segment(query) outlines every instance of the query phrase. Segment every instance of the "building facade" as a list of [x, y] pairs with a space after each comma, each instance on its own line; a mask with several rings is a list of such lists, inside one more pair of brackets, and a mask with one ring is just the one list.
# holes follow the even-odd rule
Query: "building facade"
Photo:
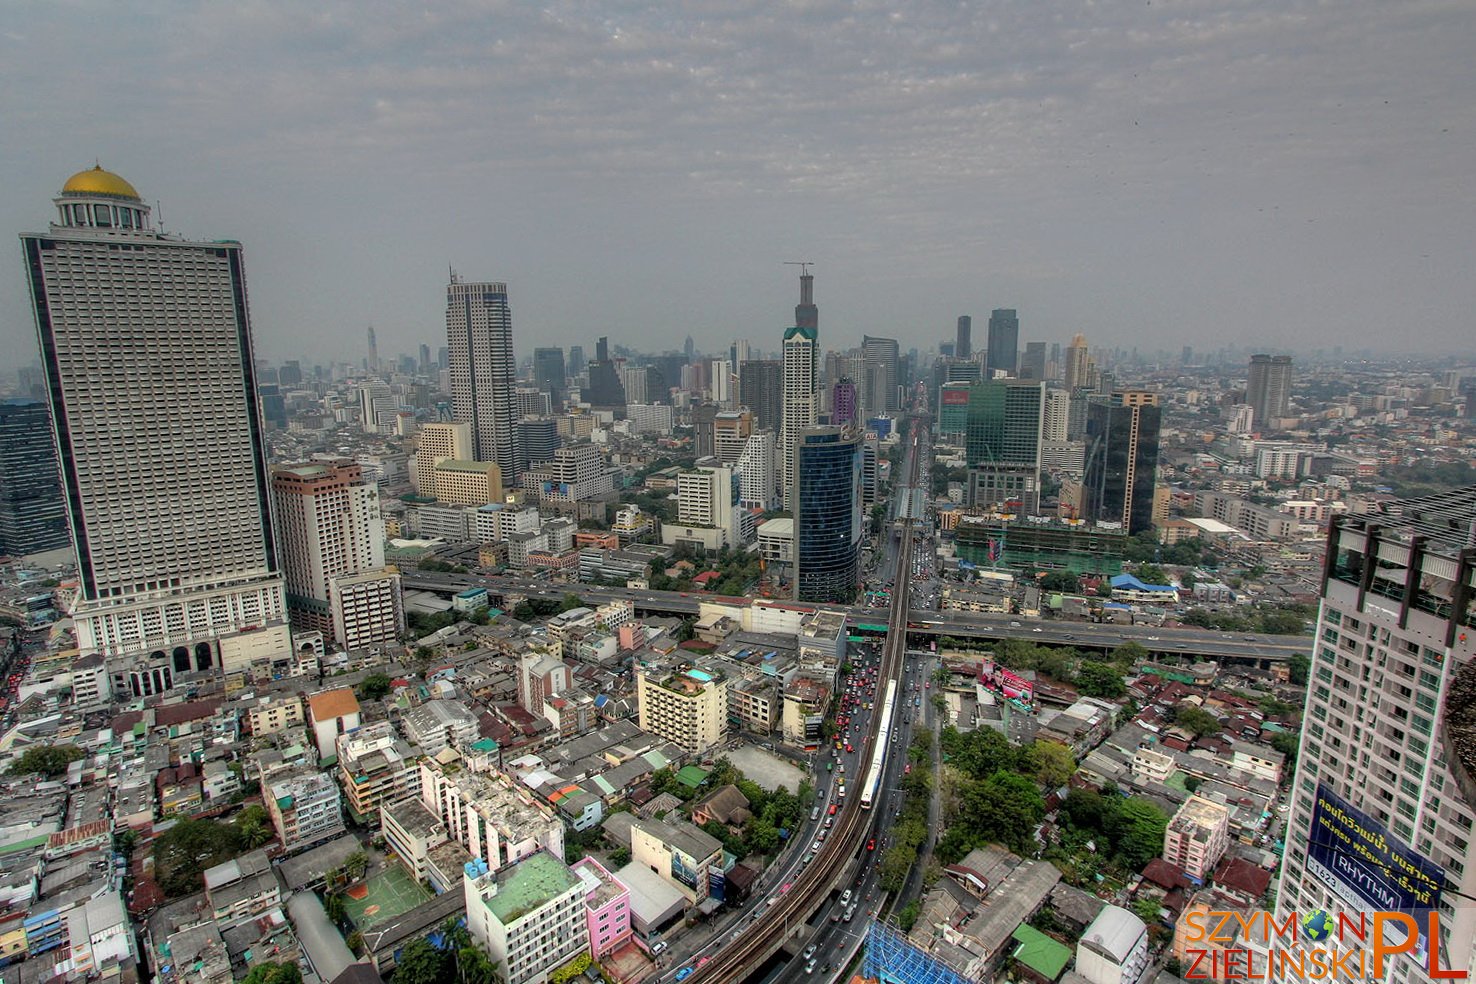
[[1254, 427], [1260, 429], [1270, 427], [1270, 422], [1284, 418], [1288, 415], [1292, 381], [1292, 360], [1290, 356], [1273, 356], [1265, 354], [1254, 354], [1249, 365], [1246, 400], [1252, 411]]
[[813, 427], [800, 432], [796, 441], [792, 467], [797, 483], [792, 500], [795, 524], [795, 559], [794, 596], [796, 601], [850, 603], [858, 588], [863, 504], [861, 435], [856, 430], [834, 427]]
[[1018, 375], [1019, 322], [1016, 309], [994, 309], [991, 314], [988, 327], [985, 379], [993, 379], [997, 373], [1012, 377]]
[[[1476, 912], [1465, 900], [1476, 893], [1471, 834], [1476, 821], [1476, 762], [1471, 762], [1468, 717], [1476, 680], [1476, 487], [1390, 504], [1381, 514], [1334, 518], [1329, 533], [1304, 722], [1296, 765], [1277, 903], [1278, 915], [1325, 909], [1331, 913], [1397, 908], [1439, 913], [1441, 967], [1468, 972], [1476, 965]], [[1424, 967], [1402, 957], [1392, 963], [1386, 981], [1429, 981]], [[1348, 863], [1367, 851], [1387, 860], [1383, 869]]]
[[1044, 406], [1044, 384], [1036, 382], [995, 380], [977, 383], [971, 388], [966, 436], [966, 459], [969, 470], [969, 504], [982, 509], [1032, 515], [1039, 511], [1041, 434]]
[[1083, 518], [1096, 522], [1120, 522], [1130, 535], [1151, 529], [1159, 452], [1161, 414], [1158, 393], [1135, 391], [1114, 393], [1109, 397], [1092, 398], [1087, 407], [1085, 459], [1082, 492]]
[[818, 423], [819, 346], [818, 337], [818, 310], [813, 301], [813, 276], [805, 272], [801, 277], [801, 303], [796, 306], [796, 325], [785, 331], [783, 341], [783, 387], [782, 422], [779, 443], [781, 494], [785, 509], [793, 509], [794, 470], [793, 451], [799, 432]]
[[478, 859], [466, 864], [464, 883], [467, 928], [473, 940], [485, 948], [506, 984], [544, 984], [553, 971], [587, 947], [585, 884], [561, 859], [542, 851], [501, 871], [491, 871]]
[[70, 548], [71, 544], [60, 480], [50, 415], [46, 404], [36, 400], [16, 399], [0, 401], [0, 555], [23, 555]]
[[438, 498], [436, 489], [434, 467], [438, 462], [449, 459], [458, 460], [470, 460], [473, 455], [471, 424], [467, 423], [437, 422], [423, 425], [417, 434], [413, 465], [412, 481], [419, 494], [432, 499]]
[[658, 735], [690, 752], [699, 753], [721, 742], [726, 736], [728, 703], [726, 674], [715, 668], [649, 669], [638, 665], [636, 675], [639, 725], [642, 729]]
[[241, 246], [235, 241], [193, 242], [151, 231], [150, 210], [129, 182], [98, 167], [70, 177], [56, 201], [57, 215], [48, 232], [21, 235], [67, 507], [78, 562], [80, 589], [73, 611], [79, 649], [175, 671], [209, 669], [218, 665], [217, 638], [253, 626], [285, 623], [286, 603], [269, 508], [268, 476]]
[[512, 482], [518, 477], [517, 414], [515, 402], [516, 370], [507, 284], [494, 282], [470, 283], [454, 275], [447, 288], [446, 324], [450, 354], [450, 377], [453, 417], [471, 425], [474, 460], [497, 462], [505, 481]]

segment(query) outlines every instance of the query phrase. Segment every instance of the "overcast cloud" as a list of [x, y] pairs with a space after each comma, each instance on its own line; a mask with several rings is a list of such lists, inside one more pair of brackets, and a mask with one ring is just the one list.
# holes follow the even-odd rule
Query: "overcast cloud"
[[15, 233], [44, 227], [61, 182], [96, 159], [135, 183], [172, 232], [244, 241], [259, 353], [267, 358], [362, 358], [364, 326], [376, 325], [382, 355], [442, 344], [445, 271], [509, 282], [519, 354], [538, 344], [592, 344], [597, 333], [645, 349], [677, 348], [686, 334], [711, 351], [739, 336], [773, 349], [798, 297], [791, 260], [813, 260], [824, 345], [845, 348], [865, 333], [892, 334], [924, 349], [951, 335], [956, 315], [1017, 307], [1024, 339], [1063, 341], [1082, 330], [1093, 344], [1204, 349], [1224, 345], [1472, 351], [1476, 248], [1476, 5], [1467, 0], [1224, 0], [883, 4], [838, 2], [516, 3], [244, 2], [228, 4], [0, 3], [0, 220], [7, 230], [0, 277], [0, 350], [28, 362], [36, 347]]

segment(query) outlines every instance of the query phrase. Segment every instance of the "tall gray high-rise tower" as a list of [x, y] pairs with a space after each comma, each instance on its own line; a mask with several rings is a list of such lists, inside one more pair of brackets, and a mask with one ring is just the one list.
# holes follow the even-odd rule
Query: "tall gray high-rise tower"
[[283, 588], [269, 511], [267, 467], [240, 243], [227, 240], [192, 242], [151, 231], [149, 208], [127, 181], [98, 167], [73, 175], [55, 200], [58, 216], [47, 232], [21, 235], [61, 466], [62, 484], [78, 560], [80, 592], [72, 610], [81, 652], [109, 656], [111, 675], [140, 695], [170, 688], [173, 674], [220, 666], [219, 637], [248, 630], [277, 633], [276, 643], [289, 647]]
[[378, 373], [380, 366], [377, 349], [377, 342], [375, 330], [372, 325], [366, 328], [367, 352], [367, 370], [371, 373]]
[[865, 371], [863, 383], [860, 387], [867, 412], [880, 414], [895, 410], [899, 407], [898, 386], [899, 358], [899, 345], [896, 339], [864, 336], [862, 345]]
[[518, 475], [516, 388], [516, 363], [513, 349], [511, 316], [506, 283], [494, 282], [466, 283], [453, 273], [447, 289], [446, 321], [450, 354], [450, 377], [454, 420], [472, 424], [475, 460], [497, 462], [506, 485], [514, 485]]
[[985, 377], [992, 378], [997, 370], [1011, 376], [1018, 376], [1018, 350], [1019, 322], [1015, 309], [995, 309], [989, 319]]
[[1247, 403], [1252, 409], [1254, 427], [1267, 427], [1270, 422], [1288, 416], [1292, 380], [1292, 360], [1290, 356], [1273, 356], [1265, 354], [1255, 354], [1250, 359], [1247, 390]]
[[965, 315], [957, 318], [957, 326], [956, 339], [953, 356], [957, 358], [969, 358], [972, 352], [971, 343], [971, 334], [972, 320], [971, 316]]

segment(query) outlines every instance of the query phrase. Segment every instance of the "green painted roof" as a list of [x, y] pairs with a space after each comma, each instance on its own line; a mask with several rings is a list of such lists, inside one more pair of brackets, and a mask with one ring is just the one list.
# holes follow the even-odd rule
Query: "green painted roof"
[[580, 880], [565, 864], [544, 851], [539, 851], [499, 873], [497, 877], [498, 893], [485, 904], [505, 927], [528, 915], [552, 899], [581, 884]]
[[786, 329], [784, 333], [784, 339], [787, 340], [797, 336], [802, 336], [809, 340], [814, 341], [818, 339], [818, 329], [811, 327], [793, 326]]
[[1058, 978], [1073, 958], [1073, 951], [1068, 947], [1027, 924], [1021, 924], [1011, 936], [1019, 943], [1012, 955], [1015, 959], [1036, 973], [1050, 980]]
[[676, 779], [681, 783], [695, 789], [707, 778], [708, 772], [696, 766], [690, 765], [682, 768], [676, 775]]
[[473, 751], [482, 752], [487, 752], [494, 751], [498, 748], [498, 744], [494, 739], [488, 738], [484, 738], [474, 743], [470, 746]]

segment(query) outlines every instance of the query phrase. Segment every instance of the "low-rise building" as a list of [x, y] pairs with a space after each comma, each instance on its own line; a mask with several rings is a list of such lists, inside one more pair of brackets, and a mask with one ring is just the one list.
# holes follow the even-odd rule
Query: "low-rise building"
[[420, 757], [420, 750], [399, 736], [391, 723], [385, 721], [368, 725], [337, 737], [338, 773], [344, 788], [348, 805], [354, 815], [374, 824], [381, 804], [398, 802], [417, 795], [419, 774], [416, 764]]
[[1076, 972], [1093, 984], [1139, 984], [1150, 963], [1149, 943], [1146, 924], [1131, 911], [1109, 904], [1103, 908], [1078, 942], [1076, 953]]
[[252, 735], [261, 736], [279, 733], [290, 728], [299, 727], [304, 723], [303, 701], [295, 694], [265, 696], [258, 698], [247, 708], [246, 717], [249, 731]]
[[722, 864], [722, 843], [688, 821], [669, 822], [642, 819], [631, 824], [631, 861], [645, 866], [671, 884], [695, 907], [709, 897], [709, 869]]
[[572, 870], [585, 886], [586, 927], [591, 957], [597, 960], [607, 953], [618, 948], [632, 936], [631, 897], [630, 889], [593, 858], [587, 857], [573, 864]]
[[1162, 858], [1170, 863], [1176, 865], [1201, 884], [1207, 879], [1229, 846], [1229, 811], [1224, 804], [1198, 795], [1192, 795], [1179, 808], [1166, 827]]
[[279, 840], [286, 852], [290, 853], [342, 833], [344, 829], [338, 785], [326, 774], [308, 769], [280, 768], [261, 776], [263, 796]]
[[467, 927], [472, 939], [485, 948], [506, 984], [542, 984], [554, 970], [589, 946], [585, 882], [556, 857], [542, 850], [500, 870], [493, 871], [480, 858], [466, 864], [464, 884]]
[[477, 740], [479, 736], [477, 717], [460, 700], [449, 699], [429, 701], [405, 713], [401, 721], [407, 735], [425, 755], [435, 755], [448, 746], [463, 747]]

